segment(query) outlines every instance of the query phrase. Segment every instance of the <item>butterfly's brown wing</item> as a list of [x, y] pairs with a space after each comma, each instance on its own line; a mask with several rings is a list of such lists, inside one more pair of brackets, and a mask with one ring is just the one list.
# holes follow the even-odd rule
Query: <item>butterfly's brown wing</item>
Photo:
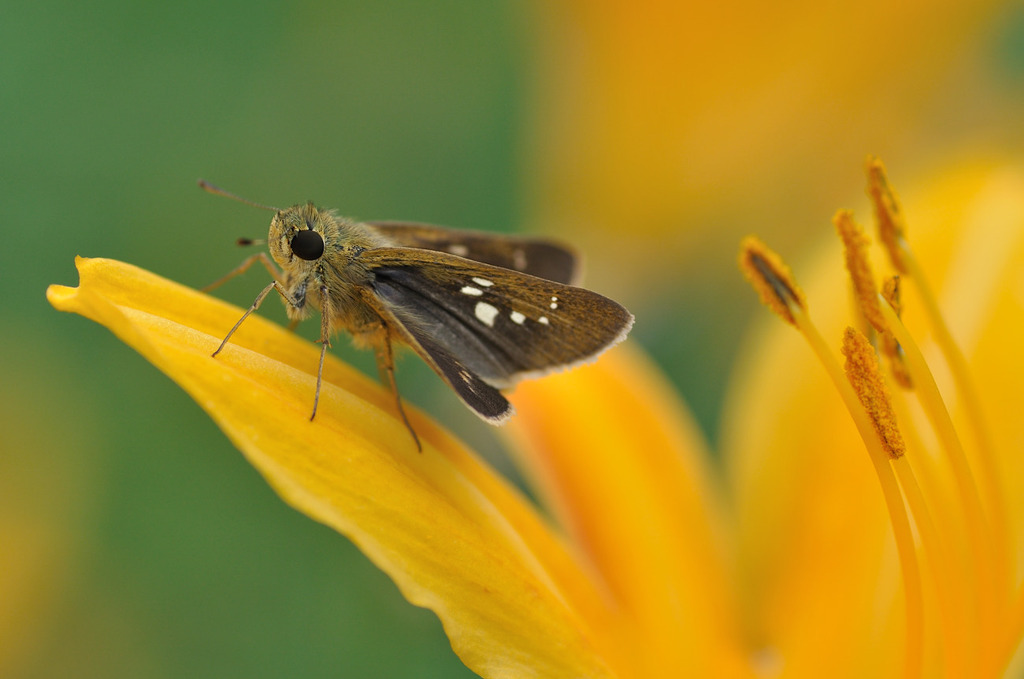
[[392, 242], [393, 246], [424, 249], [447, 253], [475, 261], [566, 284], [578, 283], [581, 276], [581, 264], [579, 256], [568, 246], [549, 239], [448, 228], [427, 224], [391, 221], [364, 222]]
[[522, 380], [589, 361], [624, 338], [633, 324], [633, 316], [618, 303], [588, 290], [430, 250], [399, 248], [373, 248], [362, 253], [359, 258], [373, 274], [372, 289], [392, 324], [400, 329], [405, 339], [475, 412], [489, 421], [500, 422], [511, 413], [511, 407], [498, 390]]

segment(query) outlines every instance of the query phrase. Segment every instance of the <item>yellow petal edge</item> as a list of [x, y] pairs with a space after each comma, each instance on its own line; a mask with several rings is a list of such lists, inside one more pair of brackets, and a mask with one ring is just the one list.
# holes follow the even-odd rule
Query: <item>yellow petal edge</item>
[[391, 396], [373, 382], [329, 355], [325, 368], [321, 405], [314, 423], [308, 420], [319, 349], [262, 318], [250, 317], [217, 359], [209, 357], [242, 310], [127, 264], [111, 260], [77, 258], [80, 287], [50, 286], [46, 297], [56, 309], [81, 314], [105, 326], [179, 384], [200, 404], [288, 504], [350, 538], [375, 564], [391, 576], [409, 602], [434, 610], [441, 620], [455, 651], [468, 667], [484, 677], [623, 677], [610, 612], [591, 580], [524, 498], [452, 437], [414, 410], [409, 415], [425, 446], [418, 454], [403, 426], [393, 415]]

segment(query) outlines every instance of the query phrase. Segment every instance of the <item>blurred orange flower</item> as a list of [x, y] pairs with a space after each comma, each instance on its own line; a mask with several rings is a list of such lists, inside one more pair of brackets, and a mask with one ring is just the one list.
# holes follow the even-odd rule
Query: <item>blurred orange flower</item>
[[[984, 30], [1006, 13], [1006, 3], [993, 0], [977, 2], [892, 3], [876, 0], [854, 3], [775, 2], [770, 5], [746, 2], [691, 3], [656, 0], [625, 2], [538, 2], [538, 79], [528, 179], [533, 211], [528, 222], [543, 231], [569, 233], [574, 242], [584, 239], [593, 268], [623, 289], [651, 289], [651, 280], [678, 280], [681, 260], [699, 267], [709, 249], [730, 247], [746, 224], [763, 222], [767, 211], [787, 214], [786, 229], [774, 233], [786, 247], [808, 232], [817, 215], [840, 200], [852, 174], [849, 161], [870, 150], [902, 164], [930, 162], [936, 147], [948, 148], [962, 137], [976, 138], [976, 119], [990, 120], [997, 95], [974, 94], [995, 86], [982, 58], [970, 58], [993, 40]], [[930, 122], [945, 95], [971, 90], [955, 99], [959, 129], [947, 115], [938, 126]]]

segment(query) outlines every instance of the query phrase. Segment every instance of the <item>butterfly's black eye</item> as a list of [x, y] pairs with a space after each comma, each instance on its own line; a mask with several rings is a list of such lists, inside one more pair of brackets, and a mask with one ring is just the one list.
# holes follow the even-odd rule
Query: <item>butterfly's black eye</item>
[[311, 261], [319, 259], [323, 255], [325, 246], [322, 236], [317, 232], [312, 230], [304, 230], [296, 233], [290, 243], [291, 250], [296, 256], [304, 260]]

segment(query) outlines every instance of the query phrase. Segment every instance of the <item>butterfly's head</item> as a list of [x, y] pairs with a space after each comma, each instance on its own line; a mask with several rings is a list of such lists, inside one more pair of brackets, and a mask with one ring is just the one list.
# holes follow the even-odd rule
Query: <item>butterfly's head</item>
[[320, 210], [311, 203], [307, 203], [278, 211], [271, 222], [268, 237], [268, 244], [270, 252], [275, 261], [286, 271], [307, 262], [316, 262], [324, 256], [326, 249], [326, 239], [333, 235], [335, 218], [329, 211]]

